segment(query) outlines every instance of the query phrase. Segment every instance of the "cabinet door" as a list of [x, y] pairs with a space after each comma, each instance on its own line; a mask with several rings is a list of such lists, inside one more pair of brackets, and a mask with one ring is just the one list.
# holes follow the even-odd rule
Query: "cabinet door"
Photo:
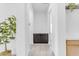
[[67, 40], [66, 43], [66, 55], [69, 56], [79, 56], [79, 40]]

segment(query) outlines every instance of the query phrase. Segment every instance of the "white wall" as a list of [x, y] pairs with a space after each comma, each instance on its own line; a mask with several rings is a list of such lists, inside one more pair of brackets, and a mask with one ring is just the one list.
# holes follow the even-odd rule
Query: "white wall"
[[[65, 37], [66, 35], [66, 30], [65, 26], [66, 28], [65, 24], [66, 26], [65, 21], [65, 4], [63, 3], [59, 4], [61, 3], [56, 4], [55, 2], [55, 4], [51, 4], [51, 5], [50, 9], [51, 7], [50, 12], [51, 16], [50, 19], [52, 19], [52, 32], [51, 36], [52, 36], [51, 42], [52, 48], [56, 56], [65, 56], [66, 54], [66, 44], [65, 46], [66, 41], [65, 43], [66, 39]], [[51, 13], [52, 13], [52, 14], [51, 15]], [[52, 44], [52, 42], [53, 42], [53, 43]]]
[[30, 55], [31, 46], [33, 43], [33, 16], [32, 5], [30, 4], [25, 4], [25, 14], [26, 12], [25, 16], [26, 20], [25, 19], [26, 25], [26, 31], [25, 29], [26, 33], [25, 36], [26, 36], [26, 40], [25, 38], [26, 42], [25, 40], [26, 44], [26, 55]]
[[67, 34], [67, 40], [69, 38], [70, 39], [71, 38], [73, 40], [79, 39], [79, 9], [75, 9], [71, 12], [70, 10], [66, 10], [66, 26], [67, 24], [66, 28], [67, 32], [66, 30]]
[[58, 16], [57, 11], [57, 4], [55, 3], [51, 4], [50, 3], [49, 10], [49, 14], [50, 26], [50, 35], [49, 33], [50, 38], [49, 42], [50, 46], [50, 48], [54, 53], [56, 57], [58, 54], [58, 41], [57, 43], [58, 39], [58, 31], [57, 26], [58, 28], [58, 21], [57, 23], [58, 18], [57, 14]]
[[[24, 6], [25, 8], [24, 4], [19, 4], [21, 3], [17, 4], [16, 3], [14, 4], [10, 3], [12, 4], [9, 4], [5, 3], [7, 4], [3, 3], [1, 4], [0, 5], [0, 9], [1, 7], [0, 12], [0, 18], [1, 20], [7, 18], [8, 16], [15, 15], [16, 17], [17, 28], [16, 29], [16, 38], [14, 42], [10, 44], [10, 46], [12, 49], [15, 54], [16, 52], [16, 55], [25, 55], [25, 16], [24, 18], [25, 14], [24, 10], [25, 12]], [[0, 48], [3, 48], [1, 46], [0, 46]], [[0, 50], [1, 50], [1, 49], [0, 49]]]
[[[65, 41], [67, 40], [65, 39], [65, 34], [66, 34], [66, 28], [65, 28], [66, 26], [65, 26], [65, 4], [64, 3], [58, 4], [55, 3], [55, 4], [51, 4], [52, 7], [49, 8], [53, 8], [50, 10], [50, 13], [53, 13], [51, 14], [52, 16], [49, 18], [52, 19], [52, 34], [51, 35], [52, 35], [52, 40], [51, 40], [52, 41], [51, 43], [53, 50], [56, 56], [65, 56], [66, 54], [65, 52], [67, 51], [65, 50], [67, 48], [65, 47]], [[53, 41], [54, 41], [54, 42]], [[53, 43], [52, 42], [53, 42]]]
[[38, 12], [34, 12], [34, 24], [33, 29], [34, 27], [33, 32], [36, 33], [49, 33], [49, 22], [48, 17], [48, 13]]
[[19, 4], [15, 5], [17, 10], [16, 11], [17, 17], [16, 15], [17, 19], [17, 27], [16, 40], [17, 38], [16, 43], [16, 54], [19, 56], [24, 56], [26, 52], [25, 49], [25, 45], [26, 41], [24, 40], [26, 39], [25, 36], [26, 38], [25, 33], [25, 4]]
[[65, 12], [65, 4], [63, 3], [59, 4], [57, 4], [58, 6], [58, 10], [57, 8], [58, 12], [58, 55], [61, 56], [65, 56], [66, 54], [66, 36], [65, 38], [66, 34], [66, 25]]

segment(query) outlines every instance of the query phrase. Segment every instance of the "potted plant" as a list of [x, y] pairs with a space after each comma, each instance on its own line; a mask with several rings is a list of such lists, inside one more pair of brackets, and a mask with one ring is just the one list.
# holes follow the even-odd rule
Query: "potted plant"
[[67, 4], [66, 9], [68, 9], [72, 11], [75, 9], [76, 9], [77, 5], [74, 3], [68, 3], [68, 6]]
[[5, 51], [1, 52], [0, 55], [7, 56], [7, 55], [10, 56], [11, 54], [11, 50], [8, 50], [7, 46], [7, 42], [8, 43], [13, 39], [15, 39], [15, 36], [14, 36], [16, 33], [16, 17], [14, 16], [9, 17], [6, 21], [5, 21], [1, 23], [0, 24], [0, 44], [4, 44], [5, 46]]
[[13, 39], [15, 39], [15, 36], [14, 36], [16, 33], [16, 17], [14, 16], [10, 17], [9, 16], [8, 20], [10, 24], [9, 24], [12, 35], [10, 38]]

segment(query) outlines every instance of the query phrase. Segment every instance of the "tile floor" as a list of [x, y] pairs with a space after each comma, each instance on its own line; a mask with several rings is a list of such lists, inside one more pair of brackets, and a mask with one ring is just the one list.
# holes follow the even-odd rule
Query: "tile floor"
[[52, 52], [50, 52], [49, 45], [47, 44], [35, 44], [31, 46], [30, 53], [29, 51], [30, 56], [54, 56], [53, 50]]

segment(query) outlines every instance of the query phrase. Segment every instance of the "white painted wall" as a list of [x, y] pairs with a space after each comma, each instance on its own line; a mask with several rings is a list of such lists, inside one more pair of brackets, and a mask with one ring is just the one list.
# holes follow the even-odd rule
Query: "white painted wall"
[[[65, 51], [66, 47], [65, 43], [66, 39], [65, 38], [66, 34], [66, 30], [65, 26], [66, 28], [65, 24], [66, 26], [65, 21], [65, 4], [64, 3], [58, 4], [54, 3], [56, 4], [51, 4], [51, 6], [49, 10], [50, 10], [50, 21], [52, 18], [52, 29], [51, 38], [52, 36], [51, 43], [52, 49], [54, 52], [56, 56], [65, 56], [66, 54], [66, 49]], [[52, 44], [52, 42], [53, 42], [53, 43]]]
[[65, 12], [65, 4], [63, 3], [59, 4], [61, 3], [57, 4], [58, 8], [57, 11], [58, 9], [58, 55], [61, 56], [65, 56], [66, 54], [66, 36], [65, 38], [66, 34], [66, 25]]
[[66, 26], [67, 24], [66, 28], [67, 32], [66, 30], [67, 34], [67, 39], [78, 40], [79, 38], [79, 9], [75, 9], [71, 12], [70, 10], [66, 10]]
[[25, 38], [26, 46], [26, 55], [30, 55], [31, 45], [32, 47], [33, 41], [33, 14], [32, 5], [30, 4], [25, 4], [25, 15], [26, 21], [25, 19], [26, 25], [26, 35], [25, 33], [26, 40]]
[[[58, 54], [58, 42], [57, 44], [58, 38], [58, 31], [57, 30], [58, 24], [57, 19], [58, 21], [58, 17], [57, 14], [58, 16], [57, 11], [57, 4], [55, 3], [51, 4], [50, 3], [49, 10], [49, 15], [50, 25], [50, 29], [49, 27], [50, 31], [49, 38], [50, 36], [49, 42], [51, 51], [53, 51], [56, 57]], [[55, 7], [54, 8], [54, 6], [55, 6]]]
[[25, 28], [26, 30], [25, 26], [25, 22], [26, 24], [25, 19], [25, 4], [17, 4], [16, 7], [17, 10], [16, 11], [17, 17], [16, 15], [17, 19], [17, 27], [16, 40], [16, 52], [17, 56], [25, 56], [26, 51], [25, 48], [25, 43], [26, 43], [25, 39], [28, 39], [24, 37], [26, 37], [25, 34]]
[[33, 29], [34, 27], [33, 32], [36, 33], [49, 33], [49, 24], [48, 15], [47, 11], [46, 13], [40, 12], [34, 12], [34, 24]]
[[[19, 4], [21, 3], [17, 4], [16, 3], [14, 4], [10, 3], [12, 4], [3, 3], [1, 4], [0, 5], [0, 9], [1, 7], [0, 12], [0, 20], [6, 19], [8, 16], [15, 15], [16, 17], [17, 28], [16, 29], [16, 40], [15, 38], [14, 42], [10, 43], [10, 45], [8, 46], [10, 49], [10, 46], [14, 54], [16, 53], [16, 55], [21, 55], [19, 56], [25, 55], [25, 11], [24, 13], [25, 9], [24, 7], [26, 6], [23, 4]], [[3, 48], [2, 45], [1, 47], [0, 45], [0, 52]], [[1, 48], [2, 48], [2, 49], [1, 50]]]

